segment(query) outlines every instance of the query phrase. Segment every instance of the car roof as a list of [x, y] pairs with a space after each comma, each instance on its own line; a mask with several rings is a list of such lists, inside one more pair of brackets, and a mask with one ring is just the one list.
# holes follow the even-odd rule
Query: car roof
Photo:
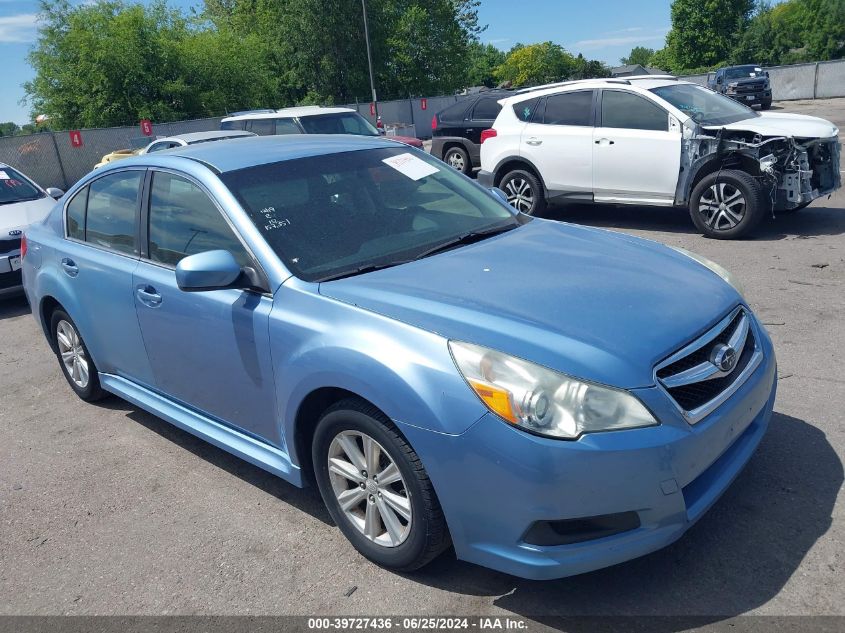
[[669, 75], [658, 76], [652, 75], [641, 75], [621, 78], [602, 78], [568, 81], [525, 89], [512, 96], [506, 98], [499, 101], [503, 105], [520, 102], [529, 99], [554, 94], [588, 88], [622, 88], [633, 87], [647, 90], [665, 86], [683, 84], [692, 84], [693, 82], [679, 80]]
[[358, 112], [352, 108], [339, 107], [305, 106], [294, 107], [284, 108], [273, 111], [263, 111], [236, 115], [225, 117], [222, 121], [246, 120], [261, 119], [273, 119], [283, 117], [302, 117], [326, 114], [351, 113]]
[[179, 134], [169, 136], [155, 139], [151, 144], [164, 141], [179, 140], [189, 144], [200, 143], [213, 140], [255, 136], [255, 133], [236, 130], [214, 130], [208, 131]]
[[171, 159], [185, 158], [205, 164], [218, 172], [223, 173], [254, 166], [308, 157], [377, 148], [402, 148], [413, 152], [408, 146], [385, 137], [342, 135], [315, 135], [252, 136], [230, 140], [225, 143], [199, 143], [116, 161], [113, 165], [124, 166], [175, 166]]

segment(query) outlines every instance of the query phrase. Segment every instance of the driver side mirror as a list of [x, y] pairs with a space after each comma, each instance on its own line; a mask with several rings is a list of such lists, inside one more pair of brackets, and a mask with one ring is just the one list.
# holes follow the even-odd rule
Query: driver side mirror
[[230, 252], [223, 250], [214, 250], [188, 256], [179, 261], [176, 267], [176, 279], [178, 287], [184, 291], [207, 291], [228, 288], [241, 276], [242, 270]]
[[48, 187], [45, 191], [50, 197], [57, 200], [64, 195], [64, 191], [58, 188], [54, 187]]

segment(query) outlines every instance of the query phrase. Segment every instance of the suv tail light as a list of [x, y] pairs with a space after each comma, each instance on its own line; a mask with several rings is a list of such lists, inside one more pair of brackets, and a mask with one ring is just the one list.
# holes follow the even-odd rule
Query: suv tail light
[[487, 139], [497, 137], [497, 130], [490, 128], [492, 129], [486, 129], [481, 132], [481, 143], [483, 144]]
[[437, 117], [435, 114], [432, 118], [431, 123], [431, 128], [432, 130], [436, 130], [437, 128]]
[[25, 256], [27, 251], [27, 242], [25, 234], [24, 233], [21, 237], [20, 248], [21, 253], [20, 254], [22, 260]]

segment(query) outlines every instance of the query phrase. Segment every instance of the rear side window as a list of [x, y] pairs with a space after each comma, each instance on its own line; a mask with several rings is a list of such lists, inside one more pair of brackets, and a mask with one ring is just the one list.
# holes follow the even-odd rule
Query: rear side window
[[530, 121], [540, 101], [539, 97], [519, 102], [513, 105], [514, 112], [518, 119], [525, 122]]
[[275, 119], [275, 135], [299, 134], [303, 132], [302, 131], [293, 119], [287, 118], [281, 118], [279, 119]]
[[242, 266], [250, 265], [250, 259], [245, 249], [219, 210], [205, 192], [192, 182], [177, 175], [156, 171], [153, 176], [149, 200], [149, 260], [171, 266], [176, 266], [180, 260], [186, 256], [212, 250], [228, 250]]
[[153, 145], [149, 148], [148, 153], [160, 151], [173, 148], [178, 146], [180, 144], [173, 142], [165, 142], [159, 143]]
[[68, 237], [82, 241], [84, 241], [85, 221], [85, 212], [87, 203], [88, 191], [88, 187], [83, 187], [73, 198], [68, 204], [66, 210], [66, 228]]
[[85, 224], [85, 241], [100, 247], [128, 254], [137, 254], [137, 206], [139, 189], [143, 171], [125, 171], [105, 176], [94, 181], [89, 186]]
[[457, 102], [457, 103], [444, 109], [437, 115], [440, 119], [445, 121], [462, 120], [464, 119], [464, 115], [467, 109], [467, 102]]
[[249, 131], [250, 131], [258, 135], [262, 135], [269, 136], [275, 134], [275, 120], [267, 118], [269, 119], [254, 119], [249, 121]]
[[491, 121], [495, 120], [501, 110], [501, 106], [496, 99], [490, 98], [485, 98], [479, 100], [474, 107], [471, 116], [472, 120]]
[[593, 106], [593, 91], [579, 91], [554, 95], [547, 97], [543, 119], [543, 123], [547, 124], [558, 125], [587, 126], [591, 125], [591, 117]]
[[619, 91], [604, 91], [602, 97], [601, 113], [602, 117], [602, 127], [662, 131], [668, 131], [668, 113], [652, 102], [636, 94]]
[[221, 123], [220, 128], [222, 130], [243, 130], [245, 127], [245, 120], [235, 120], [231, 121], [225, 121]]

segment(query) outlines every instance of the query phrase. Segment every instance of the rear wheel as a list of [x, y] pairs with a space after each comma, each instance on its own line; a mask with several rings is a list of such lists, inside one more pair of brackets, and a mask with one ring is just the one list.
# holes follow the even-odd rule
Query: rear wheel
[[765, 214], [766, 200], [763, 190], [755, 178], [746, 172], [738, 170], [723, 170], [705, 176], [694, 189], [690, 201], [690, 215], [696, 227], [706, 236], [718, 239], [736, 239], [746, 235], [755, 228]]
[[312, 454], [317, 483], [324, 501], [333, 519], [347, 538], [360, 553], [377, 564], [400, 571], [411, 571], [425, 565], [442, 552], [450, 542], [443, 514], [431, 483], [419, 458], [393, 425], [375, 408], [355, 400], [346, 400], [331, 407], [320, 420], [315, 431]]
[[534, 215], [546, 209], [546, 202], [542, 185], [537, 177], [529, 171], [519, 169], [508, 172], [501, 180], [498, 186], [505, 192], [509, 204], [519, 211], [528, 215]]
[[100, 386], [97, 370], [85, 344], [71, 318], [62, 309], [57, 309], [53, 314], [51, 320], [51, 331], [55, 345], [55, 350], [62, 372], [70, 386], [81, 399], [91, 402], [101, 399], [106, 395]]
[[469, 174], [472, 168], [471, 162], [468, 153], [462, 147], [454, 146], [446, 150], [444, 157], [444, 161], [453, 168], [458, 171], [465, 174]]

